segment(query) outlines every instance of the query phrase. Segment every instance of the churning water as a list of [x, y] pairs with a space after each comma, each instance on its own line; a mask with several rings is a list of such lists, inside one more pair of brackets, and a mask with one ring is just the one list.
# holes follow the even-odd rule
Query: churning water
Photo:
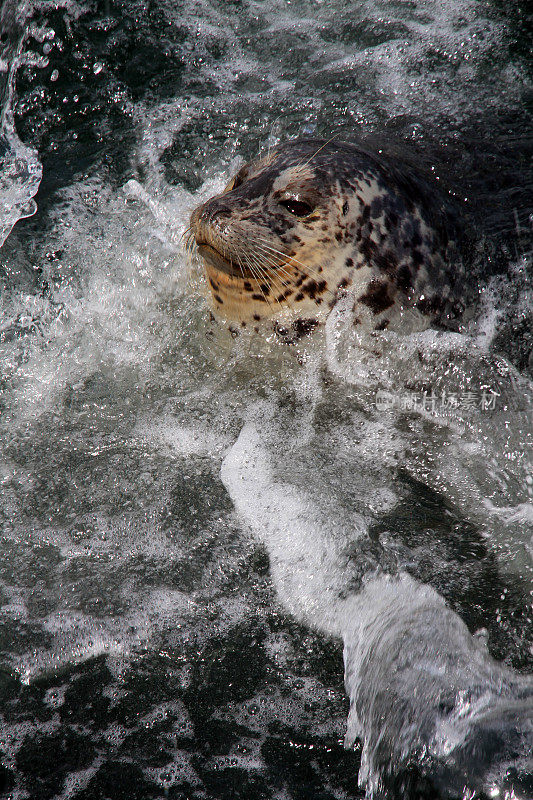
[[[462, 0], [367, 0], [358, 3], [264, 0], [79, 0], [6, 0], [1, 13], [0, 248], [0, 490], [0, 792], [11, 798], [326, 800], [369, 797], [532, 797], [532, 648], [531, 295], [527, 236], [532, 184], [528, 171], [528, 43], [519, 4]], [[180, 242], [191, 208], [218, 190], [243, 159], [289, 136], [338, 134], [348, 139], [369, 133], [411, 145], [436, 173], [449, 176], [458, 202], [475, 207], [499, 241], [491, 244], [479, 222], [481, 304], [465, 333], [360, 334], [341, 301], [322, 330], [296, 347], [229, 334], [210, 324], [201, 274], [186, 265]]]

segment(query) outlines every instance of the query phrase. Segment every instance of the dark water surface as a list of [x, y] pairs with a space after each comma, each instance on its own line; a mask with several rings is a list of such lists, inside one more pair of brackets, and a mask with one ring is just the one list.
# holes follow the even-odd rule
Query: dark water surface
[[[359, 679], [372, 683], [345, 623], [344, 599], [359, 597], [367, 575], [410, 577], [400, 603], [415, 610], [431, 585], [495, 657], [522, 675], [532, 671], [531, 351], [532, 86], [525, 4], [462, 0], [341, 3], [316, 0], [187, 0], [7, 3], [2, 7], [1, 225], [0, 272], [0, 794], [13, 800], [172, 798], [176, 800], [341, 800], [366, 796], [357, 772], [377, 797], [436, 798], [432, 757], [446, 761], [444, 750], [406, 761], [367, 745], [360, 772], [363, 733], [354, 722], [354, 687]], [[469, 338], [384, 340], [379, 358], [336, 323], [298, 359], [275, 343], [236, 342], [211, 328], [200, 278], [186, 267], [179, 238], [192, 208], [220, 188], [232, 170], [270, 144], [299, 135], [336, 135], [365, 137], [434, 173], [454, 193], [478, 243], [483, 309]], [[381, 413], [375, 403], [378, 388], [404, 398], [431, 388], [472, 401], [450, 415], [421, 414], [406, 405]], [[530, 797], [531, 775], [519, 759], [503, 779], [483, 776], [463, 796]], [[439, 778], [439, 791], [460, 798], [456, 783]], [[353, 611], [364, 637], [365, 604]], [[401, 726], [386, 735], [403, 742]], [[341, 636], [345, 638], [346, 691]]]

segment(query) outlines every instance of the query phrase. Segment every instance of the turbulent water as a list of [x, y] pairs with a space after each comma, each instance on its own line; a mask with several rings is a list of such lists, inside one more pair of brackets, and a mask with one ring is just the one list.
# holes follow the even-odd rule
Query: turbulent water
[[[156, 2], [6, 2], [1, 13], [0, 224], [0, 522], [0, 793], [14, 800], [50, 798], [214, 800], [344, 800], [352, 798], [533, 797], [532, 473], [531, 177], [527, 170], [531, 146], [529, 42], [519, 4], [467, 0], [379, 2], [160, 0]], [[209, 320], [201, 269], [186, 262], [180, 238], [192, 208], [220, 189], [242, 160], [290, 136], [340, 134], [389, 140], [443, 179], [463, 206], [479, 244], [480, 303], [463, 333], [360, 333], [351, 323], [349, 305], [338, 304], [324, 328], [295, 347], [254, 336], [232, 337]]]

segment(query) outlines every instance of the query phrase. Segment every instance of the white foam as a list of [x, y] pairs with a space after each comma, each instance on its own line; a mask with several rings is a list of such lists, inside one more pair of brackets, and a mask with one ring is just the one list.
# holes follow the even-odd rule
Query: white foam
[[37, 209], [33, 198], [37, 192], [42, 176], [42, 168], [36, 151], [22, 143], [16, 133], [13, 115], [13, 86], [17, 70], [22, 62], [22, 41], [16, 52], [12, 54], [7, 66], [8, 74], [6, 80], [7, 85], [4, 98], [0, 98], [3, 104], [0, 110], [0, 188], [0, 248], [18, 220], [33, 215]]
[[78, 770], [68, 773], [64, 780], [64, 787], [62, 791], [56, 795], [57, 800], [69, 800], [69, 798], [75, 797], [82, 790], [86, 788], [90, 781], [96, 774], [104, 759], [100, 756], [95, 758], [92, 764], [87, 768], [82, 770]]
[[188, 596], [176, 590], [165, 589], [142, 593], [135, 598], [138, 607], [119, 617], [98, 617], [68, 609], [56, 611], [47, 615], [41, 622], [43, 629], [49, 634], [50, 648], [11, 657], [12, 668], [19, 674], [22, 682], [29, 684], [35, 676], [58, 669], [68, 664], [79, 663], [101, 655], [109, 656], [111, 664], [115, 659], [120, 664], [149, 642], [156, 631], [168, 626], [179, 627], [179, 619], [194, 610], [194, 604]]
[[[274, 417], [277, 409], [272, 405], [262, 404], [250, 410], [246, 424], [222, 463], [221, 476], [240, 518], [267, 549], [276, 590], [283, 605], [301, 621], [345, 641], [345, 674], [351, 705], [346, 744], [352, 746], [357, 736], [365, 740], [360, 780], [376, 790], [380, 780], [379, 743], [383, 735], [390, 737], [391, 759], [402, 761], [431, 743], [436, 759], [444, 758], [443, 752], [456, 752], [464, 746], [473, 720], [484, 717], [487, 703], [492, 709], [502, 681], [512, 686], [513, 675], [490, 660], [483, 643], [471, 636], [463, 622], [445, 606], [443, 599], [430, 587], [422, 586], [405, 573], [392, 578], [380, 574], [379, 568], [369, 567], [358, 590], [351, 589], [352, 579], [346, 548], [347, 537], [353, 544], [368, 531], [362, 516], [358, 528], [338, 518], [327, 515], [323, 492], [317, 497], [313, 490], [318, 484], [313, 476], [308, 489], [296, 488], [287, 453], [303, 444], [299, 439], [288, 442]], [[468, 724], [463, 713], [449, 721], [450, 730], [442, 728], [433, 734], [439, 696], [464, 686], [466, 691], [479, 685], [485, 687], [469, 710]], [[405, 720], [421, 718], [419, 725], [398, 718], [394, 701], [390, 707], [380, 699], [380, 715], [373, 710], [385, 687], [397, 669], [399, 676], [394, 691], [400, 705], [413, 704]], [[514, 690], [508, 687], [511, 702]]]
[[[237, 441], [224, 460], [221, 471], [221, 477], [239, 514], [267, 547], [271, 561], [271, 569], [280, 598], [285, 606], [303, 620], [331, 633], [340, 634], [336, 611], [337, 598], [342, 586], [342, 578], [335, 569], [339, 555], [339, 545], [326, 529], [319, 533], [322, 512], [310, 498], [303, 497], [290, 486], [274, 478], [268, 454], [256, 424], [250, 420], [242, 430]], [[273, 408], [264, 405], [256, 407], [254, 416], [262, 421], [262, 427], [272, 419]], [[361, 533], [365, 530], [364, 521], [360, 519]], [[359, 532], [354, 528], [352, 535], [355, 539]]]
[[182, 458], [193, 455], [215, 457], [223, 452], [229, 444], [228, 437], [214, 433], [211, 427], [204, 427], [179, 424], [170, 417], [169, 419], [159, 419], [155, 423], [151, 420], [137, 423], [136, 430], [142, 439], [161, 447], [166, 445]]
[[[107, 188], [95, 180], [64, 191], [64, 204], [58, 207], [54, 245], [64, 251], [62, 268], [65, 274], [84, 270], [83, 292], [73, 277], [60, 285], [50, 300], [40, 300], [20, 294], [11, 296], [9, 307], [4, 306], [5, 325], [9, 325], [9, 319], [24, 316], [35, 319], [42, 336], [23, 341], [17, 338], [0, 346], [0, 354], [10, 379], [17, 384], [13, 412], [19, 420], [41, 414], [53, 404], [65, 386], [79, 384], [89, 375], [102, 369], [136, 369], [139, 381], [146, 375], [150, 359], [161, 347], [156, 335], [164, 317], [160, 307], [161, 298], [177, 291], [183, 260], [169, 249], [167, 239], [157, 236], [149, 217], [144, 218], [125, 206], [121, 196], [112, 196]], [[125, 240], [123, 232], [126, 227], [136, 233]], [[24, 363], [20, 364], [20, 348], [24, 349]]]
[[146, 774], [150, 778], [166, 792], [173, 786], [178, 783], [186, 782], [192, 786], [201, 787], [201, 782], [191, 763], [192, 754], [187, 753], [184, 751], [175, 751], [172, 757], [172, 761], [163, 767], [155, 768], [151, 767], [146, 770]]

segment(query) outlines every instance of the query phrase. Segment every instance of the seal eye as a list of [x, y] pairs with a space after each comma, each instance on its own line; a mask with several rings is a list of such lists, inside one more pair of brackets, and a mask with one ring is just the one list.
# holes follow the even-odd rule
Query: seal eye
[[313, 211], [313, 207], [309, 204], [303, 201], [295, 199], [285, 199], [280, 201], [280, 205], [281, 205], [288, 211], [295, 216], [300, 217], [306, 217]]

